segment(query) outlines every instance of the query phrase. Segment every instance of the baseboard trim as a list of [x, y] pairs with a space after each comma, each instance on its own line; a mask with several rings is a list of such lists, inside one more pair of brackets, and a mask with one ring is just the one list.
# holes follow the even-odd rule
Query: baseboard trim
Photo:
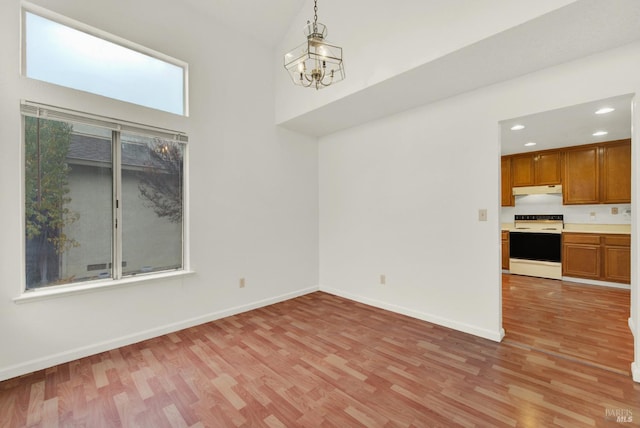
[[246, 304], [173, 323], [136, 333], [74, 349], [49, 356], [32, 360], [19, 364], [0, 369], [0, 381], [2, 381], [75, 360], [139, 342], [223, 318], [309, 294], [319, 290], [318, 285], [273, 297], [256, 301]]
[[636, 382], [640, 383], [640, 363], [638, 362], [633, 362], [631, 365], [631, 369], [633, 381]]
[[625, 289], [630, 290], [630, 284], [617, 283], [605, 281], [594, 280], [583, 278], [569, 277], [563, 276], [560, 280], [564, 281], [582, 284], [587, 285], [601, 286], [614, 288]]
[[473, 335], [494, 341], [499, 343], [503, 338], [505, 333], [503, 328], [497, 331], [493, 331], [476, 327], [475, 326], [451, 320], [446, 318], [416, 310], [354, 294], [337, 289], [320, 285], [320, 291], [328, 293], [364, 304], [404, 315]]

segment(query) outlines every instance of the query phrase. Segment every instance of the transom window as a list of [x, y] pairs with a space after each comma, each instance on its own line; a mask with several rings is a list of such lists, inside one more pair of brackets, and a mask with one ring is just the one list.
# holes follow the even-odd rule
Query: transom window
[[128, 277], [183, 269], [183, 235], [184, 167], [187, 137], [179, 133], [70, 112], [62, 109], [25, 102], [22, 107], [24, 137], [25, 217], [25, 274], [27, 291], [50, 286], [92, 281], [107, 281]]
[[186, 90], [187, 64], [146, 48], [141, 47], [121, 39], [49, 12], [39, 10], [38, 14], [28, 10], [23, 10], [23, 47], [24, 57], [23, 72], [27, 77], [124, 101], [181, 115], [187, 115]]

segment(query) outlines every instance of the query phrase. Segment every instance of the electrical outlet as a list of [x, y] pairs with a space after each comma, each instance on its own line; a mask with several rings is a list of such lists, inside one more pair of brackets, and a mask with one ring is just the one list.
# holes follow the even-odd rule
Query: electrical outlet
[[613, 215], [617, 215], [619, 212], [618, 207], [611, 207], [611, 214]]
[[239, 288], [244, 288], [245, 286], [245, 278], [240, 278], [239, 281]]
[[487, 209], [479, 209], [478, 215], [479, 221], [487, 221]]
[[385, 285], [386, 283], [386, 275], [382, 274], [380, 276], [380, 283], [381, 285]]

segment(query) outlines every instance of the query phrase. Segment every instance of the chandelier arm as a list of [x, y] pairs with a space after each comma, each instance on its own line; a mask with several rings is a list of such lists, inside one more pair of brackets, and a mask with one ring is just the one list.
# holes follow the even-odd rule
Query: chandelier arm
[[318, 76], [318, 80], [323, 86], [327, 86], [329, 85], [325, 85], [323, 82], [326, 76], [326, 61], [323, 60], [322, 63], [321, 73], [319, 77]]
[[328, 83], [325, 83], [323, 78], [322, 82], [321, 80], [320, 83], [325, 87], [330, 86], [333, 82], [333, 73], [330, 78]]
[[325, 72], [326, 68], [324, 67], [320, 70], [322, 70], [320, 75], [318, 76], [317, 80], [321, 82], [324, 80], [325, 76]]
[[304, 81], [302, 77], [303, 75], [301, 72], [300, 81], [300, 85], [304, 87], [309, 87], [313, 84], [313, 80], [310, 80], [304, 73], [304, 76], [306, 80], [309, 83], [305, 84], [305, 80]]

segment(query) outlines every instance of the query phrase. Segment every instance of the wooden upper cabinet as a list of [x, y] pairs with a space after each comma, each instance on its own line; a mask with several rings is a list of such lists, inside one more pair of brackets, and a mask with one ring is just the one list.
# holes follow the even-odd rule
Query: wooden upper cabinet
[[561, 184], [562, 180], [561, 178], [562, 154], [560, 151], [548, 151], [539, 153], [534, 156], [535, 182], [535, 185], [550, 185]]
[[515, 199], [512, 192], [511, 161], [511, 156], [502, 156], [501, 159], [501, 206], [515, 206]]
[[631, 203], [631, 145], [630, 140], [626, 139], [593, 145], [572, 147], [565, 150], [564, 168], [563, 197], [564, 204]]
[[561, 177], [562, 167], [561, 169], [562, 152], [558, 150], [536, 152], [516, 155], [512, 156], [512, 183], [513, 187], [531, 186], [538, 185], [550, 185], [561, 184], [562, 180]]
[[602, 147], [602, 169], [601, 174], [602, 192], [601, 203], [631, 203], [631, 144], [630, 140], [622, 140], [609, 143]]
[[511, 158], [512, 170], [512, 183], [513, 187], [532, 186], [535, 184], [535, 176], [534, 157], [532, 153], [521, 155], [516, 155]]
[[579, 146], [570, 148], [565, 150], [563, 182], [563, 204], [598, 204], [600, 200], [599, 181], [599, 146]]
[[569, 205], [582, 204], [614, 204], [631, 202], [631, 141], [626, 139], [601, 143], [569, 147], [558, 150], [549, 150], [502, 157], [501, 169], [502, 173], [502, 206], [515, 206], [515, 201], [512, 194], [512, 187], [562, 184], [563, 204]]

